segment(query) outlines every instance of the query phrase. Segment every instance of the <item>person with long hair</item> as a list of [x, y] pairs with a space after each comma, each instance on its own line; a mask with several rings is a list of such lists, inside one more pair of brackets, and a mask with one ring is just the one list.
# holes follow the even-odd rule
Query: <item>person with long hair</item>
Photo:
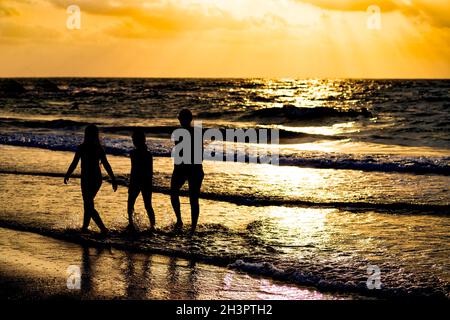
[[83, 221], [82, 232], [87, 232], [91, 219], [92, 218], [103, 234], [107, 234], [108, 231], [95, 208], [94, 201], [96, 195], [102, 184], [103, 177], [101, 172], [100, 163], [103, 165], [112, 181], [112, 185], [114, 192], [118, 189], [115, 177], [111, 167], [106, 157], [106, 153], [101, 145], [99, 137], [99, 131], [97, 125], [91, 124], [86, 127], [83, 143], [78, 146], [73, 160], [64, 178], [64, 183], [67, 184], [70, 177], [81, 159], [81, 187], [84, 209], [84, 217]]

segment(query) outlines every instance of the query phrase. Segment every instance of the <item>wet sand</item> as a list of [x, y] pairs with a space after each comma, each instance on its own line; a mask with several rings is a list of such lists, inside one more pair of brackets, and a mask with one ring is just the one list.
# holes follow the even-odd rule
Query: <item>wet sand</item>
[[[341, 299], [345, 296], [325, 294], [312, 289], [282, 283], [268, 279], [250, 276], [236, 271], [178, 258], [159, 255], [134, 253], [112, 249], [91, 248], [61, 241], [35, 234], [0, 228], [0, 288], [0, 295], [2, 299], [142, 299], [185, 299], [189, 300], [200, 299], [253, 299]], [[69, 289], [67, 285], [69, 275], [68, 271], [69, 265], [80, 269], [80, 288], [76, 289], [76, 279], [68, 284], [74, 284], [75, 288]]]

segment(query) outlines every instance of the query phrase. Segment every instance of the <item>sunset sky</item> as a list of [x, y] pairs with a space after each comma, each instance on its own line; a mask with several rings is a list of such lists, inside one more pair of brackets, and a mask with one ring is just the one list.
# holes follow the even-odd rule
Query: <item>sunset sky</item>
[[[449, 0], [176, 0], [0, 0], [0, 76], [100, 76], [153, 77], [199, 77], [346, 78], [450, 78], [450, 5]], [[73, 3], [81, 8], [81, 29], [72, 31], [66, 27], [66, 21], [70, 15], [66, 10]], [[381, 29], [371, 29], [366, 25], [370, 15], [367, 10], [372, 4], [381, 8]]]

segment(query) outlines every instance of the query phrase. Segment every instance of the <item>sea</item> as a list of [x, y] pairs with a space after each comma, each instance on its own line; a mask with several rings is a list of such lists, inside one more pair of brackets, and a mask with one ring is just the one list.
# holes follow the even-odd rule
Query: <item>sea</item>
[[[114, 232], [108, 240], [92, 240], [94, 244], [107, 242], [123, 249], [178, 256], [224, 266], [247, 273], [332, 292], [354, 293], [377, 297], [429, 296], [449, 299], [450, 278], [450, 80], [267, 79], [121, 78], [12, 78], [0, 80], [0, 185], [2, 205], [0, 226], [79, 241], [75, 231], [77, 224], [62, 209], [70, 200], [81, 220], [81, 206], [77, 187], [66, 197], [57, 196], [66, 192], [61, 182], [78, 144], [82, 143], [84, 128], [92, 122], [99, 126], [102, 143], [124, 191], [129, 177], [129, 154], [133, 147], [130, 136], [134, 128], [140, 128], [147, 134], [147, 144], [154, 157], [154, 207], [163, 217], [155, 237], [132, 242], [122, 233], [127, 221], [122, 208], [127, 199], [100, 192], [97, 198], [106, 202], [102, 208]], [[204, 160], [205, 179], [202, 187], [199, 231], [193, 238], [173, 236], [169, 229], [174, 220], [168, 197], [171, 171], [173, 167], [171, 134], [178, 126], [177, 114], [182, 108], [188, 108], [205, 129], [259, 129], [276, 130], [280, 139], [276, 145], [269, 141], [263, 148], [277, 151], [277, 164], [249, 163], [244, 160], [231, 162], [209, 159]], [[257, 152], [246, 143], [231, 143], [239, 152]], [[225, 141], [205, 141], [205, 150], [231, 144]]]

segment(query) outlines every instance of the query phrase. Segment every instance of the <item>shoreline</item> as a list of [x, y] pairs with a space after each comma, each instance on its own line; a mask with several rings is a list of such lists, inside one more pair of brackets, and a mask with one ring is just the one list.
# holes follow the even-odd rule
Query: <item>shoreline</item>
[[[104, 249], [74, 244], [32, 233], [0, 228], [1, 251], [3, 258], [0, 263], [1, 298], [12, 300], [46, 300], [50, 299], [63, 300], [83, 300], [128, 299], [137, 300], [150, 299], [163, 300], [167, 299], [180, 300], [221, 300], [244, 299], [250, 300], [293, 299], [309, 300], [314, 299], [350, 299], [351, 296], [322, 293], [314, 289], [283, 283], [267, 278], [252, 276], [238, 271], [175, 257], [153, 254], [145, 254], [113, 249]], [[81, 272], [80, 289], [67, 289], [68, 266], [79, 266]], [[5, 243], [14, 237], [14, 245]], [[34, 251], [35, 247], [39, 246], [39, 252]]]
[[[10, 174], [0, 174], [4, 188], [2, 199], [7, 205], [3, 210], [1, 222], [5, 226], [20, 228], [53, 237], [78, 243], [87, 242], [96, 247], [107, 246], [148, 255], [163, 254], [186, 260], [198, 259], [211, 268], [214, 261], [222, 268], [232, 264], [232, 270], [281, 281], [286, 284], [317, 288], [322, 292], [341, 292], [350, 296], [359, 295], [393, 298], [424, 296], [444, 297], [448, 274], [445, 268], [448, 246], [441, 237], [447, 230], [448, 220], [445, 216], [389, 214], [369, 211], [362, 213], [346, 210], [315, 208], [295, 208], [280, 206], [244, 206], [231, 203], [201, 199], [202, 213], [198, 233], [193, 238], [177, 237], [170, 233], [174, 217], [168, 196], [157, 192], [153, 193], [153, 202], [158, 223], [158, 231], [155, 236], [130, 239], [123, 231], [127, 224], [126, 203], [127, 190], [121, 186], [115, 194], [107, 183], [102, 187], [101, 196], [97, 198], [96, 205], [105, 223], [114, 231], [111, 238], [102, 240], [89, 236], [80, 235], [78, 231], [82, 214], [82, 202], [78, 180], [65, 186], [59, 177], [44, 176], [38, 173], [60, 173], [72, 157], [70, 153], [55, 152], [24, 148], [1, 148], [8, 152], [2, 153], [2, 169], [28, 171], [32, 175]], [[367, 264], [379, 265], [383, 272], [383, 290], [376, 292], [366, 290]], [[148, 225], [142, 201], [138, 201], [136, 220], [140, 230], [146, 229]], [[111, 161], [119, 174], [128, 172], [129, 162], [121, 157], [111, 157]], [[190, 222], [188, 198], [182, 197], [182, 215], [185, 222]], [[157, 162], [156, 167], [164, 179], [168, 167], [166, 162]], [[305, 169], [297, 172], [299, 177], [317, 178]], [[230, 168], [226, 172], [236, 177], [239, 168]], [[255, 175], [257, 181], [266, 182], [262, 177]], [[231, 179], [225, 175], [222, 186]], [[418, 261], [417, 255], [429, 257]], [[217, 170], [211, 169], [211, 178]], [[387, 186], [391, 180], [382, 181]], [[210, 188], [218, 188], [210, 182]], [[380, 227], [385, 232], [379, 233]]]

